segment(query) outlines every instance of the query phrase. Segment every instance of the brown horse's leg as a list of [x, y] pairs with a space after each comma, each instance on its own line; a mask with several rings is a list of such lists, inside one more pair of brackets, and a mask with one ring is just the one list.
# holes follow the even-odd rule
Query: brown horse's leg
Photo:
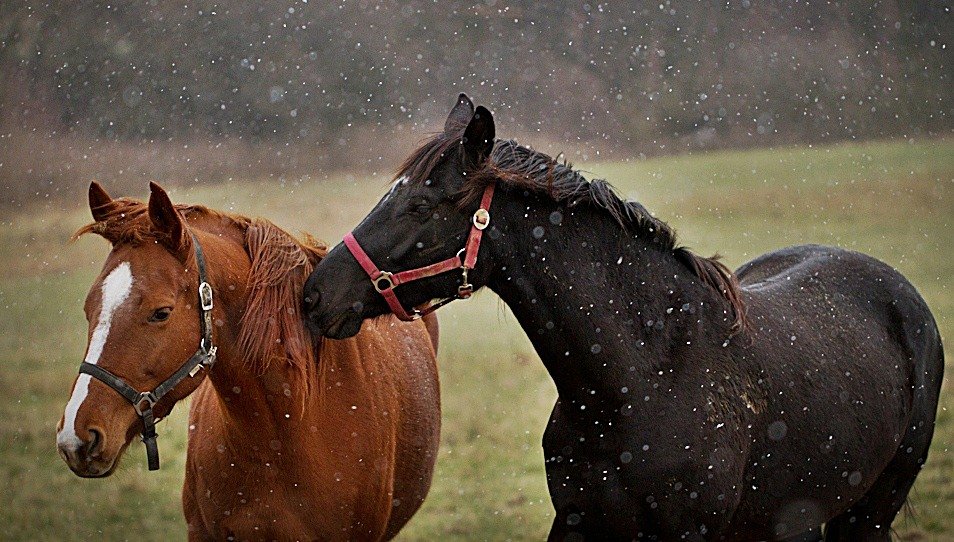
[[430, 338], [435, 354], [437, 353], [439, 340], [439, 327], [437, 317], [435, 313], [430, 313], [422, 318]]
[[183, 492], [182, 498], [183, 506], [187, 527], [187, 538], [189, 542], [211, 541], [215, 539], [208, 531], [199, 511], [192, 486], [194, 482], [190, 483], [190, 475], [187, 473], [186, 482]]
[[190, 542], [210, 542], [216, 539], [208, 534], [208, 533], [203, 530], [194, 530], [190, 527], [187, 532], [187, 540]]

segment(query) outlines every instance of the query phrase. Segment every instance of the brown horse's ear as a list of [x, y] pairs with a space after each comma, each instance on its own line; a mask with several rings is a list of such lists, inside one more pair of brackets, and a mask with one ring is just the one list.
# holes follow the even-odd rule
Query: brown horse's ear
[[110, 196], [97, 181], [92, 181], [89, 187], [88, 196], [91, 213], [95, 222], [100, 222], [104, 220], [108, 214], [108, 209], [113, 200]]
[[148, 212], [153, 225], [153, 229], [159, 234], [159, 240], [169, 248], [175, 255], [188, 246], [183, 219], [171, 201], [167, 193], [156, 183], [150, 181], [150, 196], [148, 204]]
[[466, 127], [474, 115], [474, 104], [466, 94], [462, 93], [458, 97], [457, 101], [448, 116], [445, 122], [444, 129], [444, 134], [456, 134]]
[[462, 140], [467, 166], [473, 168], [478, 167], [491, 153], [495, 139], [495, 124], [491, 112], [482, 106], [478, 106], [467, 126]]

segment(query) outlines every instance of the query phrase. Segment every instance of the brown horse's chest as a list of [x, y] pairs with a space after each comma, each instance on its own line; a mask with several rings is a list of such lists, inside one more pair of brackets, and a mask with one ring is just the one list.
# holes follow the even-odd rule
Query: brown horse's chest
[[[390, 509], [391, 467], [385, 462], [365, 459], [382, 455], [368, 448], [381, 448], [385, 443], [366, 438], [351, 443], [340, 433], [352, 429], [345, 423], [332, 432], [327, 427], [321, 430], [315, 415], [276, 429], [266, 422], [256, 431], [227, 426], [220, 404], [210, 389], [196, 395], [190, 417], [190, 433], [186, 478], [183, 494], [186, 519], [190, 530], [198, 530], [217, 538], [233, 535], [241, 539], [282, 539], [290, 537], [317, 539], [380, 538], [378, 531], [386, 524]], [[367, 534], [356, 531], [368, 528]]]

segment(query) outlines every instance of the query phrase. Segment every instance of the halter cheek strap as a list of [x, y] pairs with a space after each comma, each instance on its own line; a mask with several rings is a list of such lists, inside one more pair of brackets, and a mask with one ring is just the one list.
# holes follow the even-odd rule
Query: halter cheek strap
[[201, 334], [199, 346], [196, 352], [175, 372], [151, 391], [140, 392], [119, 377], [97, 365], [82, 362], [79, 370], [79, 374], [87, 374], [112, 388], [130, 403], [142, 420], [143, 426], [141, 436], [146, 449], [149, 471], [156, 470], [160, 467], [153, 409], [156, 403], [160, 400], [178, 384], [187, 377], [194, 377], [201, 368], [210, 369], [216, 360], [216, 348], [212, 342], [212, 328], [211, 311], [213, 307], [213, 291], [207, 280], [205, 257], [200, 244], [193, 233], [192, 237], [199, 275], [198, 297], [199, 303]]
[[[393, 273], [380, 270], [360, 245], [351, 231], [344, 236], [344, 243], [370, 278], [376, 290], [382, 295], [394, 314], [403, 321], [416, 320], [456, 299], [468, 299], [473, 291], [473, 285], [469, 283], [468, 273], [476, 264], [483, 232], [490, 225], [490, 215], [489, 211], [494, 192], [495, 184], [491, 183], [485, 188], [480, 205], [473, 215], [471, 229], [465, 246], [455, 256], [424, 267]], [[410, 313], [406, 311], [398, 299], [394, 290], [399, 285], [444, 273], [459, 269], [462, 273], [462, 283], [459, 287], [456, 296], [444, 298], [421, 309], [413, 309]]]

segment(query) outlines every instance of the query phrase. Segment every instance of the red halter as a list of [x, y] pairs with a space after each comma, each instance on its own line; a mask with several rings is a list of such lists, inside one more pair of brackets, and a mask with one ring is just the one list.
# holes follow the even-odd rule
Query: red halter
[[[494, 191], [494, 184], [488, 184], [483, 194], [480, 206], [472, 217], [472, 226], [466, 245], [453, 257], [424, 267], [393, 273], [379, 270], [368, 255], [361, 247], [351, 231], [344, 238], [344, 244], [369, 276], [375, 288], [385, 299], [394, 314], [403, 321], [412, 321], [432, 312], [455, 299], [466, 299], [470, 297], [474, 288], [468, 281], [468, 271], [475, 266], [480, 246], [483, 231], [490, 223], [489, 211]], [[420, 309], [413, 309], [410, 314], [403, 308], [393, 289], [399, 285], [450, 271], [460, 268], [463, 276], [463, 282], [459, 287], [456, 297], [448, 297]], [[465, 254], [462, 262], [461, 253]]]

